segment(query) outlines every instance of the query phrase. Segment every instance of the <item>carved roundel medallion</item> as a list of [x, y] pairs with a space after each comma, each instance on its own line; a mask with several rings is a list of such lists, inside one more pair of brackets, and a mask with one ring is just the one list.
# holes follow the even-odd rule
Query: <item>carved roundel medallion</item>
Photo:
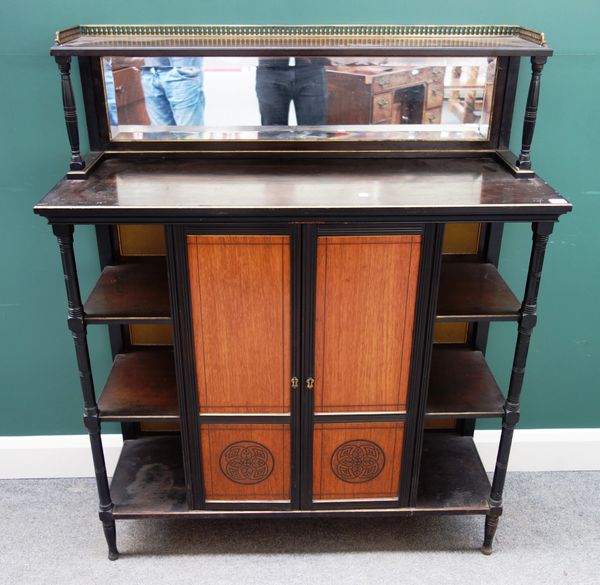
[[267, 479], [273, 471], [274, 465], [274, 459], [269, 449], [263, 445], [252, 441], [240, 441], [229, 445], [222, 452], [220, 458], [220, 467], [224, 475], [233, 482], [241, 484], [257, 484]]
[[384, 468], [385, 462], [385, 456], [383, 451], [380, 446], [373, 442], [366, 440], [353, 440], [344, 443], [337, 447], [333, 453], [331, 460], [331, 468], [336, 477], [345, 482], [352, 483], [364, 483], [372, 480], [378, 476]]

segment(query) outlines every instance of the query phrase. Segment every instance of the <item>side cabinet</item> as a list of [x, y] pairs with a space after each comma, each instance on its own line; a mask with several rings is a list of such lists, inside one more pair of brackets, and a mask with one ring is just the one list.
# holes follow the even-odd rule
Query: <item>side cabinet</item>
[[419, 399], [426, 372], [424, 368], [433, 325], [431, 267], [440, 261], [439, 229], [435, 226], [358, 224], [352, 225], [290, 223], [275, 225], [184, 226], [167, 228], [167, 247], [174, 319], [176, 364], [180, 377], [182, 431], [189, 476], [189, 501], [194, 509], [295, 509], [387, 507], [409, 506], [415, 441], [419, 424]]
[[[115, 520], [172, 516], [196, 518], [413, 516], [419, 514], [478, 514], [486, 517], [482, 552], [490, 554], [500, 515], [512, 437], [520, 415], [520, 398], [531, 335], [537, 320], [537, 298], [545, 252], [554, 223], [572, 206], [533, 171], [531, 157], [542, 71], [552, 51], [543, 33], [519, 26], [341, 25], [232, 26], [231, 25], [79, 25], [58, 32], [51, 53], [57, 61], [71, 155], [68, 173], [33, 210], [50, 222], [59, 245], [67, 297], [68, 325], [73, 337], [99, 497], [99, 511], [111, 559], [118, 558]], [[504, 223], [531, 223], [532, 241], [523, 293], [518, 299], [497, 270]], [[80, 296], [73, 237], [75, 225], [95, 225], [102, 271], [87, 301]], [[517, 328], [510, 382], [502, 388], [484, 359], [491, 321], [513, 322]], [[206, 120], [161, 120], [155, 127], [138, 111], [156, 103], [155, 89], [183, 110], [175, 94], [191, 96]], [[472, 437], [478, 418], [502, 419], [495, 473], [490, 483]], [[107, 326], [114, 363], [102, 388], [95, 386], [87, 339], [88, 327]], [[529, 57], [529, 83], [519, 152], [508, 151], [522, 58]], [[101, 427], [104, 422], [121, 422], [124, 444], [110, 483], [104, 460]], [[71, 68], [77, 58], [90, 152], [82, 156]], [[261, 68], [274, 66], [262, 97], [258, 110], [255, 78]], [[177, 90], [156, 85], [174, 76], [181, 79]], [[191, 69], [171, 59], [181, 55], [197, 60]], [[274, 127], [263, 113], [284, 112]], [[284, 116], [293, 97], [296, 120]], [[285, 86], [280, 104], [268, 97]], [[235, 100], [214, 99], [226, 90]]]

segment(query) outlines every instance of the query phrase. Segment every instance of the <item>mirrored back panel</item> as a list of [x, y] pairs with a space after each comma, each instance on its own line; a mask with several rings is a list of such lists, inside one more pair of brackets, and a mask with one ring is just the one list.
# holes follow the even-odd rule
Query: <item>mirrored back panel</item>
[[482, 57], [306, 57], [245, 57], [229, 56], [207, 57], [159, 57], [101, 57], [111, 141], [176, 141], [254, 140], [367, 141], [489, 141], [498, 59]]

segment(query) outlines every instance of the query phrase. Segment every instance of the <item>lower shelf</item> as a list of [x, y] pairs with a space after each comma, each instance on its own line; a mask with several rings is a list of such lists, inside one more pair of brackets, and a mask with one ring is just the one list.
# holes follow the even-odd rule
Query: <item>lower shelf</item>
[[115, 518], [126, 513], [135, 516], [147, 516], [178, 513], [188, 511], [180, 435], [143, 438], [125, 441], [110, 487], [112, 500], [115, 506], [114, 511]]
[[123, 449], [111, 485], [111, 495], [115, 505], [114, 514], [115, 518], [182, 516], [193, 518], [238, 517], [298, 517], [321, 516], [333, 517], [354, 516], [382, 516], [432, 514], [485, 514], [489, 509], [488, 498], [490, 491], [490, 485], [471, 437], [461, 437], [443, 433], [426, 433], [423, 452], [418, 499], [415, 507], [380, 509], [265, 510], [190, 510], [187, 505], [180, 436], [162, 436], [125, 441]]
[[426, 432], [424, 438], [417, 501], [417, 508], [437, 510], [455, 510], [461, 513], [485, 513], [489, 508], [490, 483], [472, 438], [453, 435], [442, 432]]

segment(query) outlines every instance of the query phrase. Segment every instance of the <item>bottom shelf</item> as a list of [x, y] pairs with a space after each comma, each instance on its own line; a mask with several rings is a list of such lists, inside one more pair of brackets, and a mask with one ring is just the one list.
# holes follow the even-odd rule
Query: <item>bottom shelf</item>
[[111, 495], [114, 505], [114, 517], [129, 514], [137, 516], [179, 513], [188, 511], [180, 435], [134, 439], [125, 441], [111, 484]]
[[417, 502], [417, 508], [421, 509], [448, 510], [453, 509], [465, 513], [485, 513], [489, 508], [490, 483], [472, 438], [454, 435], [442, 432], [426, 432], [424, 436]]
[[125, 441], [111, 484], [111, 495], [115, 506], [114, 511], [115, 518], [131, 518], [182, 515], [189, 517], [249, 517], [272, 516], [284, 517], [323, 516], [380, 516], [448, 513], [449, 514], [485, 514], [489, 509], [488, 499], [490, 491], [490, 484], [472, 439], [445, 433], [425, 433], [418, 497], [416, 507], [374, 509], [262, 510], [189, 510], [187, 503], [180, 435], [158, 436]]

